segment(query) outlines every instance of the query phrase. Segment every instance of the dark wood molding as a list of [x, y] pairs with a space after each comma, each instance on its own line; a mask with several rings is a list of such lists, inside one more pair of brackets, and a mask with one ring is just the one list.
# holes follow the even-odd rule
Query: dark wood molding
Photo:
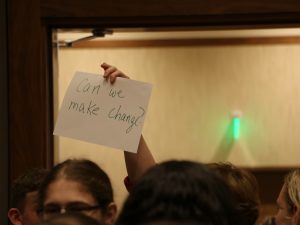
[[202, 0], [204, 1], [192, 0], [181, 1], [177, 0], [167, 0], [161, 1], [157, 0], [151, 1], [126, 0], [126, 1], [119, 0], [112, 2], [108, 0], [104, 0], [100, 1], [94, 0], [78, 1], [72, 2], [68, 0], [41, 0], [42, 17], [63, 18], [70, 18], [79, 17], [83, 18], [110, 17], [134, 17], [185, 16], [211, 16], [242, 15], [247, 18], [250, 14], [259, 16], [260, 15], [274, 15], [295, 14], [300, 12], [300, 2], [293, 0], [288, 0], [284, 1], [280, 0], [275, 0], [271, 2], [266, 0], [259, 1], [257, 0], [245, 0], [241, 1], [237, 0]]
[[249, 171], [250, 171], [254, 174], [257, 179], [260, 189], [260, 194], [261, 200], [263, 204], [276, 204], [276, 200], [284, 181], [284, 178], [289, 171], [295, 168], [290, 168], [286, 167], [284, 168], [250, 168]]
[[49, 40], [47, 38], [47, 27], [42, 25], [40, 15], [40, 0], [30, 0], [26, 1], [18, 0], [11, 0], [8, 6], [8, 56], [9, 60], [8, 64], [9, 78], [9, 130], [10, 176], [11, 181], [30, 167], [46, 167], [52, 164], [51, 154], [52, 150], [50, 145], [52, 136], [49, 135], [49, 119], [51, 112], [49, 105], [49, 77], [46, 44]]
[[277, 0], [270, 2], [266, 0], [261, 1], [257, 0], [245, 0], [241, 1], [235, 0], [227, 0], [223, 1], [219, 0], [207, 0], [201, 1], [195, 0], [179, 1], [181, 0], [148, 1], [128, 0], [124, 1], [120, 0], [112, 2], [108, 0], [99, 1], [95, 0], [79, 1], [72, 2], [68, 0], [41, 0], [41, 16], [46, 20], [56, 26], [71, 27], [87, 26], [125, 27], [148, 27], [163, 26], [167, 27], [180, 26], [188, 26], [204, 28], [245, 27], [253, 26], [257, 27], [274, 26], [300, 26], [300, 2], [293, 0]]
[[1, 103], [0, 112], [0, 165], [0, 197], [1, 201], [0, 214], [0, 219], [1, 223], [6, 224], [8, 223], [7, 213], [8, 207], [9, 198], [8, 189], [9, 185], [8, 176], [9, 169], [8, 171], [9, 164], [8, 139], [8, 86], [7, 60], [7, 14], [6, 7], [7, 3], [6, 0], [0, 0], [0, 53], [0, 105]]

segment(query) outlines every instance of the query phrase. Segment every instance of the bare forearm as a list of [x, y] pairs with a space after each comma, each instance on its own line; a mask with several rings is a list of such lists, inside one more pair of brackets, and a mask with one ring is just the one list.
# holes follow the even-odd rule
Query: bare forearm
[[135, 184], [140, 177], [150, 168], [154, 166], [156, 163], [143, 137], [144, 136], [141, 136], [139, 144], [137, 153], [124, 152], [125, 161], [128, 175], [132, 183]]

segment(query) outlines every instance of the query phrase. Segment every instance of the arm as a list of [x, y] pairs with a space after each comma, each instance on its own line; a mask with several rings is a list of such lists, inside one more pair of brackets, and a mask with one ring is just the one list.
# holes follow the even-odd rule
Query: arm
[[136, 184], [137, 180], [150, 168], [154, 166], [156, 163], [142, 135], [141, 136], [137, 153], [132, 153], [124, 151], [124, 154], [127, 172], [129, 177], [132, 184]]
[[[128, 176], [132, 185], [134, 185], [137, 181], [143, 174], [144, 172], [156, 164], [154, 159], [142, 135], [141, 136], [137, 153], [132, 153], [124, 151], [124, 155]], [[101, 66], [104, 70], [104, 78], [109, 81], [113, 84], [116, 80], [117, 77], [130, 78], [127, 76], [122, 72], [117, 69], [117, 68], [106, 63], [102, 63]]]

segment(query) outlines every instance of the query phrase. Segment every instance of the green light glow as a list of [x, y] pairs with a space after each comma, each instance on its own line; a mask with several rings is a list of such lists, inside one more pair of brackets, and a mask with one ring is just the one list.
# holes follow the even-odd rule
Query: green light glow
[[240, 118], [238, 117], [234, 117], [233, 120], [233, 138], [234, 140], [238, 140], [240, 136]]

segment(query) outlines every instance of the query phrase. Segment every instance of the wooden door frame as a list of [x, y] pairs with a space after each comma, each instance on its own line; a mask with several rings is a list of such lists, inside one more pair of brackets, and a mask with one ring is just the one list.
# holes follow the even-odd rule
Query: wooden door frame
[[[53, 163], [53, 139], [52, 135], [53, 123], [52, 83], [51, 40], [51, 28], [114, 28], [135, 27], [149, 29], [153, 27], [200, 27], [204, 29], [217, 29], [256, 27], [291, 27], [300, 26], [300, 2], [292, 0], [275, 0], [271, 2], [266, 0], [206, 0], [202, 1], [196, 0], [155, 0], [151, 1], [129, 0], [119, 0], [115, 1], [105, 0], [87, 0], [83, 1], [77, 0], [10, 0], [8, 4], [8, 64], [9, 84], [8, 88], [9, 106], [8, 138], [9, 154], [9, 177], [11, 181], [30, 167], [50, 167]], [[280, 169], [278, 175], [289, 170], [287, 169]], [[276, 169], [271, 172], [276, 173]]]
[[[7, 29], [6, 31], [7, 25], [7, 17], [6, 10], [7, 0], [0, 0], [0, 52], [0, 106], [1, 104], [0, 111], [0, 144], [1, 148], [0, 155], [0, 198], [3, 203], [8, 202], [8, 157], [8, 131], [7, 133], [8, 127], [8, 90], [7, 83], [8, 85], [7, 66]], [[7, 223], [7, 216], [6, 216], [8, 208], [7, 204], [2, 204], [0, 208], [0, 221], [5, 224]]]

